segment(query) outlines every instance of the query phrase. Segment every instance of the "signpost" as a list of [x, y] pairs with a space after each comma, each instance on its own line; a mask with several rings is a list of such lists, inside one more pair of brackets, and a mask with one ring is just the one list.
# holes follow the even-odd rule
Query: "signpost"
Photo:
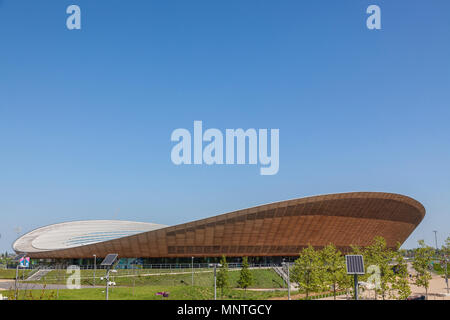
[[18, 285], [17, 287], [18, 282], [18, 278], [19, 268], [24, 268], [29, 267], [30, 259], [28, 256], [27, 258], [25, 253], [21, 254], [19, 254], [15, 259], [15, 261], [19, 261], [18, 262], [16, 269], [15, 286], [14, 293], [14, 297], [17, 301], [18, 295]]
[[30, 258], [28, 257], [21, 257], [19, 261], [19, 264], [20, 268], [28, 268], [30, 263]]

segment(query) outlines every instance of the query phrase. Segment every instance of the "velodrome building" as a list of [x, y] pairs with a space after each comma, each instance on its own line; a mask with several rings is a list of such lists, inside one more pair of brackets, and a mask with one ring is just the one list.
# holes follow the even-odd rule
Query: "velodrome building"
[[411, 198], [400, 194], [372, 192], [354, 192], [307, 197], [258, 206], [173, 226], [150, 223], [107, 220], [78, 221], [61, 223], [38, 228], [18, 238], [12, 246], [16, 253], [25, 253], [33, 259], [91, 259], [94, 255], [100, 259], [110, 253], [118, 253], [120, 258], [141, 258], [155, 261], [155, 259], [212, 258], [224, 255], [231, 258], [247, 256], [255, 258], [297, 257], [301, 249], [309, 245], [319, 248], [331, 243], [344, 252], [349, 251], [351, 245], [365, 246], [370, 244], [375, 236], [385, 237], [388, 246], [394, 248], [405, 241], [426, 215], [424, 205]]

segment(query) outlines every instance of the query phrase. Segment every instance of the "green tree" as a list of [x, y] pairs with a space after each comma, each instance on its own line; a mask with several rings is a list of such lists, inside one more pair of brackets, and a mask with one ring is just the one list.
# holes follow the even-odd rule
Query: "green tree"
[[442, 250], [443, 254], [447, 256], [450, 256], [450, 237], [447, 237], [446, 241], [445, 239], [445, 244], [443, 245]]
[[412, 264], [416, 272], [415, 279], [415, 284], [420, 287], [425, 287], [426, 299], [428, 299], [428, 293], [429, 283], [432, 277], [430, 272], [429, 267], [432, 261], [434, 253], [435, 253], [435, 249], [425, 244], [424, 240], [418, 240], [419, 248], [416, 249], [413, 263]]
[[376, 300], [377, 293], [381, 294], [383, 301], [391, 289], [391, 285], [394, 280], [394, 273], [393, 268], [392, 261], [394, 257], [394, 251], [388, 248], [387, 247], [385, 239], [382, 237], [375, 237], [373, 241], [372, 245], [366, 247], [363, 251], [364, 259], [366, 268], [372, 266], [372, 265], [376, 266], [376, 272], [373, 276], [369, 276], [369, 279], [374, 279], [375, 276], [379, 280], [375, 282], [375, 298]]
[[346, 290], [346, 293], [348, 299], [348, 294], [350, 289], [353, 288], [354, 283], [353, 282], [353, 277], [347, 274], [345, 269], [345, 272], [344, 272], [338, 276], [337, 280], [337, 284], [340, 290]]
[[445, 270], [446, 272], [445, 265], [445, 261], [447, 261], [447, 279], [449, 277], [450, 265], [448, 265], [448, 261], [450, 257], [450, 237], [447, 237], [446, 241], [445, 239], [445, 243], [442, 247], [442, 251], [444, 264], [443, 270], [444, 272], [442, 277], [445, 278], [446, 278], [446, 277]]
[[229, 287], [229, 281], [228, 264], [226, 260], [226, 257], [223, 255], [221, 260], [220, 261], [221, 266], [217, 274], [217, 280], [216, 278], [217, 284], [217, 288], [218, 286], [221, 290], [221, 294], [222, 298], [225, 290]]
[[404, 258], [406, 254], [406, 250], [400, 250], [400, 244], [397, 245], [398, 249], [394, 253], [395, 269], [393, 277], [392, 286], [393, 292], [391, 296], [396, 299], [404, 300], [411, 295], [411, 289], [409, 284], [407, 264]]
[[238, 282], [237, 282], [239, 287], [244, 289], [246, 291], [247, 288], [253, 284], [254, 279], [252, 274], [249, 268], [248, 259], [247, 257], [243, 257], [243, 261], [242, 266], [239, 277]]
[[343, 276], [346, 275], [345, 260], [340, 251], [339, 252], [333, 244], [329, 244], [323, 248], [320, 252], [320, 258], [323, 266], [322, 271], [320, 277], [323, 278], [323, 283], [333, 288], [333, 295], [335, 301], [336, 299], [336, 289], [339, 283], [341, 283]]
[[320, 254], [310, 245], [308, 247], [303, 249], [300, 253], [299, 258], [295, 262], [293, 268], [291, 277], [293, 281], [297, 283], [300, 289], [304, 291], [306, 295], [307, 300], [310, 292], [315, 292], [320, 289], [321, 289], [322, 285], [321, 281], [322, 275], [323, 266], [320, 258]]

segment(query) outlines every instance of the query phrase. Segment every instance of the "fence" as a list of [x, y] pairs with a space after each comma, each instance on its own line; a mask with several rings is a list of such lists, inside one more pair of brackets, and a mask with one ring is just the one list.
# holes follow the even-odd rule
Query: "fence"
[[[214, 264], [202, 263], [195, 263], [193, 264], [186, 263], [182, 264], [131, 264], [133, 265], [117, 264], [114, 269], [133, 269], [160, 270], [171, 270], [204, 269], [210, 269], [214, 268]], [[65, 269], [71, 264], [41, 264], [39, 265], [30, 265], [29, 269], [45, 269], [52, 270]], [[249, 268], [271, 268], [281, 266], [281, 264], [272, 264], [249, 264]], [[94, 268], [98, 270], [105, 269], [107, 268], [98, 264], [96, 266], [92, 265], [77, 265], [82, 270], [93, 270]], [[228, 263], [228, 269], [237, 269], [242, 268], [242, 263]], [[18, 266], [12, 264], [7, 266], [6, 265], [6, 269], [14, 269]]]
[[[212, 288], [214, 285], [214, 265], [210, 264], [154, 264], [150, 265], [145, 265], [133, 266], [133, 268], [119, 269], [115, 269], [115, 272], [110, 273], [110, 281], [114, 282], [118, 287], [160, 286], [161, 287], [172, 286], [186, 286], [207, 287]], [[272, 269], [277, 265], [269, 264], [253, 264], [249, 266], [254, 277], [253, 288], [275, 289], [286, 290], [285, 281]], [[67, 272], [66, 268], [61, 265], [53, 265], [51, 266], [42, 266], [40, 270], [45, 270], [42, 277], [38, 279], [30, 279], [26, 276], [20, 280], [30, 283], [50, 285], [55, 284], [65, 284], [71, 274]], [[80, 284], [83, 286], [103, 286], [105, 282], [106, 269], [100, 265], [95, 271], [91, 265], [87, 266], [80, 266]], [[234, 288], [238, 286], [238, 281], [242, 264], [238, 263], [229, 264], [229, 276], [230, 286]], [[30, 272], [35, 272], [40, 269], [34, 269]]]

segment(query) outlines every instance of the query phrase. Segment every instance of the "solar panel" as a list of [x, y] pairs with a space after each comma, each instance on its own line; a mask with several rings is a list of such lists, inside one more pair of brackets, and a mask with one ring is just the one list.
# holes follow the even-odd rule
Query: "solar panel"
[[346, 255], [345, 258], [346, 258], [346, 262], [347, 274], [365, 274], [363, 259], [363, 255]]
[[118, 256], [118, 254], [108, 254], [101, 263], [100, 265], [103, 266], [112, 266], [116, 260]]

